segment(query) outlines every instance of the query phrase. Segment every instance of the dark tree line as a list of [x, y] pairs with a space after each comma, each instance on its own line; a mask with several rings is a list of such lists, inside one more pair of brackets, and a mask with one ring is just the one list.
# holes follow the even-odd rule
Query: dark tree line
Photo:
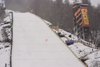
[[[59, 27], [64, 29], [67, 30], [72, 30], [73, 26], [73, 17], [72, 4], [69, 3], [69, 0], [65, 0], [66, 1], [62, 2], [63, 0], [54, 0], [56, 1], [48, 0], [6, 0], [6, 7], [14, 10], [21, 11], [28, 11], [32, 9], [33, 9], [34, 13], [39, 16], [43, 18], [44, 19], [48, 20], [49, 21], [55, 25], [59, 25]], [[100, 12], [100, 5], [97, 6], [99, 7], [96, 7], [92, 6], [90, 0], [82, 0], [83, 5], [84, 4], [88, 4], [89, 15], [90, 25], [92, 30], [95, 30], [93, 29], [98, 28], [98, 24], [100, 24], [99, 22]]]
[[[54, 1], [50, 0], [23, 0], [25, 1], [22, 0], [6, 0], [6, 7], [14, 10], [23, 11], [28, 11], [32, 9], [33, 9], [34, 12], [32, 12], [39, 16], [46, 20], [47, 20], [53, 24], [53, 25], [57, 25], [61, 28], [67, 30], [72, 30], [73, 26], [73, 17], [72, 6], [69, 2], [69, 0], [65, 0], [64, 4], [62, 1], [63, 0], [56, 0]], [[26, 1], [27, 1], [27, 3], [25, 2]]]
[[[53, 25], [57, 25], [61, 28], [67, 31], [72, 31], [74, 25], [73, 18], [73, 13], [72, 9], [73, 5], [69, 3], [69, 0], [65, 0], [63, 3], [63, 0], [53, 0], [55, 1], [51, 0], [6, 0], [6, 7], [14, 10], [21, 11], [28, 11], [32, 9], [33, 9], [33, 13], [52, 23]], [[92, 6], [90, 0], [82, 0], [83, 5], [84, 4], [88, 4], [89, 19], [90, 23], [90, 28], [93, 32], [98, 33], [96, 32], [100, 29], [99, 24], [100, 26], [100, 18], [99, 20], [100, 16], [100, 5], [97, 6], [99, 7], [96, 7]], [[97, 37], [97, 34], [92, 33], [93, 36]]]
[[63, 0], [58, 0], [54, 1], [50, 0], [34, 0], [34, 1], [31, 5], [31, 9], [33, 9], [35, 14], [36, 14], [46, 20], [50, 21], [53, 25], [57, 25], [61, 28], [67, 30], [72, 30], [73, 26], [73, 17], [72, 6], [73, 5], [69, 4], [69, 0], [65, 0], [64, 4], [62, 1]]

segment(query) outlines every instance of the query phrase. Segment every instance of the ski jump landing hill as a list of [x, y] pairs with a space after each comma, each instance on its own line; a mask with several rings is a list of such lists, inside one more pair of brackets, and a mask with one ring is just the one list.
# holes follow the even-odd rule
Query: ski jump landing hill
[[85, 67], [75, 56], [69, 49], [60, 39], [49, 27], [43, 20], [33, 14], [29, 13], [15, 13], [14, 11], [14, 15], [13, 32], [13, 40], [12, 57], [12, 67]]

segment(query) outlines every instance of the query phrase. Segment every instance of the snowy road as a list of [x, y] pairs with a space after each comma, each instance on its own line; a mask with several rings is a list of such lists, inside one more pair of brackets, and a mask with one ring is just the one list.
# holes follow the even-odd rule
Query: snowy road
[[34, 15], [33, 15], [29, 13], [14, 13], [14, 17], [13, 32], [13, 41], [12, 58], [12, 67], [84, 67], [84, 66], [72, 53], [67, 47], [58, 37], [42, 20]]

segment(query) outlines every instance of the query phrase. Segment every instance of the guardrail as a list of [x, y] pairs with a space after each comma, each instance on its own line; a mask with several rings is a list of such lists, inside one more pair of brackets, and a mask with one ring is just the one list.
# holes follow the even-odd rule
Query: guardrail
[[10, 57], [10, 67], [12, 67], [12, 52], [13, 40], [13, 12], [9, 12], [9, 14], [11, 21], [11, 32], [12, 36], [11, 40], [11, 44]]

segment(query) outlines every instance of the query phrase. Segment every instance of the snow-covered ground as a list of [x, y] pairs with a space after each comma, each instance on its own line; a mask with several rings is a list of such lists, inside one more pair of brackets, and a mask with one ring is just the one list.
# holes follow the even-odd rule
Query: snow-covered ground
[[[68, 46], [75, 54], [78, 58], [83, 58], [81, 59], [85, 58], [87, 60], [83, 63], [87, 63], [85, 64], [89, 67], [100, 67], [100, 50], [98, 49], [93, 48], [95, 47], [94, 44], [88, 42], [81, 39], [78, 39], [77, 37], [70, 33], [61, 29], [59, 29], [59, 32], [65, 35], [65, 37], [61, 37], [61, 38], [64, 42], [67, 41], [71, 40], [75, 41], [78, 41], [76, 42], [73, 44]], [[83, 43], [87, 43], [86, 44], [88, 43], [91, 44], [91, 47], [89, 47], [83, 44]], [[78, 42], [79, 41], [77, 40], [84, 42], [82, 43]], [[58, 33], [57, 31], [56, 33]], [[71, 34], [71, 38], [70, 36]], [[54, 31], [55, 31], [55, 30], [54, 29]], [[67, 37], [67, 38], [66, 39], [66, 37]]]
[[12, 67], [84, 67], [84, 66], [74, 55], [69, 49], [61, 40], [48, 26], [43, 20], [30, 13], [14, 13], [14, 17], [13, 32], [13, 41], [12, 58]]
[[[88, 67], [100, 67], [100, 50], [86, 46], [82, 43], [78, 42], [76, 42], [73, 44], [68, 46], [74, 53], [73, 55], [72, 53], [67, 47], [62, 41], [64, 42], [68, 40], [78, 41], [79, 39], [74, 35], [68, 32], [63, 30], [64, 29], [59, 29], [59, 31], [57, 31], [53, 29], [54, 32], [52, 32], [52, 30], [48, 27], [53, 24], [45, 20], [44, 21], [39, 18], [36, 16], [30, 13], [26, 13], [14, 12], [14, 26], [13, 24], [14, 30], [14, 38], [12, 58], [12, 66], [15, 67], [33, 67], [31, 66], [38, 67], [84, 67], [84, 66], [74, 55], [74, 54], [79, 58], [87, 57], [88, 58], [85, 62]], [[8, 67], [9, 67], [10, 63], [10, 54], [11, 44], [7, 42], [0, 42], [0, 67], [5, 67], [6, 64], [7, 66]], [[6, 26], [11, 26], [11, 24], [1, 24], [0, 27], [0, 37], [1, 41], [4, 40], [2, 36], [2, 28]], [[6, 28], [6, 31], [8, 35], [8, 38], [11, 39], [11, 30], [10, 28]], [[61, 41], [56, 34], [53, 33], [57, 33], [59, 32], [64, 35], [66, 36], [60, 38], [63, 40]], [[81, 41], [85, 43], [90, 43], [88, 42], [87, 42], [81, 39]], [[8, 21], [9, 17], [8, 17], [4, 19], [6, 20], [4, 21]], [[47, 25], [43, 22], [45, 21], [47, 24]], [[91, 45], [94, 46], [94, 44]], [[71, 38], [70, 36], [71, 34]]]
[[[61, 34], [65, 35], [65, 37], [61, 37], [61, 38], [64, 42], [69, 40], [78, 41], [78, 40], [83, 42], [84, 43], [76, 42], [73, 44], [68, 47], [75, 53], [75, 55], [79, 58], [84, 58], [87, 60], [83, 63], [87, 63], [85, 64], [89, 67], [100, 67], [100, 49], [95, 49], [95, 45], [82, 39], [78, 39], [77, 36], [74, 35], [68, 32], [63, 30], [64, 29], [59, 29], [59, 31], [54, 30], [52, 30], [56, 33], [60, 32]], [[91, 47], [86, 46], [82, 43], [91, 44]], [[47, 24], [50, 24], [50, 22], [47, 22]], [[71, 38], [70, 36], [71, 34]], [[67, 37], [67, 38], [66, 39], [66, 37]]]
[[6, 13], [6, 19], [5, 17], [3, 22], [0, 22], [0, 67], [10, 67], [10, 56], [11, 46], [11, 42], [10, 42], [12, 37], [11, 30], [11, 20], [9, 15], [8, 17], [9, 14], [8, 13], [10, 12], [6, 11], [7, 15]]
[[88, 66], [91, 67], [100, 67], [100, 50], [98, 50], [93, 53], [88, 55], [89, 56], [86, 56], [90, 58], [86, 61], [84, 62], [87, 63]]
[[[72, 34], [68, 32], [63, 30], [64, 29], [59, 29], [59, 33], [60, 31], [62, 35], [63, 34], [70, 40], [78, 40], [77, 36], [75, 36]], [[71, 34], [71, 38], [70, 36]]]
[[85, 46], [81, 43], [74, 43], [74, 44], [69, 46], [78, 57], [78, 58], [83, 57], [97, 50], [86, 46]]
[[5, 42], [7, 43], [3, 42], [1, 43], [0, 44], [0, 67], [5, 67], [6, 64], [8, 66], [6, 67], [10, 67], [10, 52], [11, 44], [7, 42]]

